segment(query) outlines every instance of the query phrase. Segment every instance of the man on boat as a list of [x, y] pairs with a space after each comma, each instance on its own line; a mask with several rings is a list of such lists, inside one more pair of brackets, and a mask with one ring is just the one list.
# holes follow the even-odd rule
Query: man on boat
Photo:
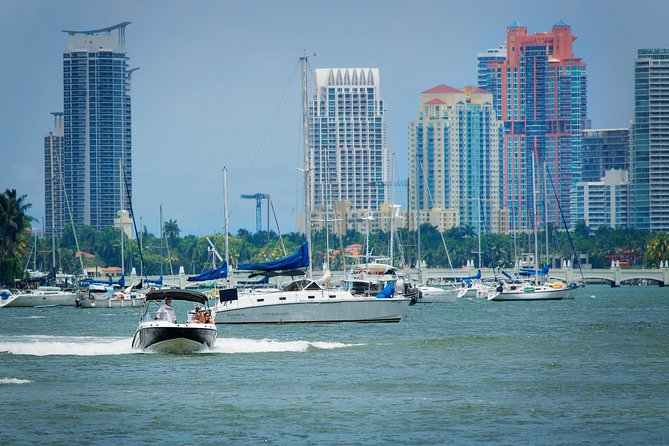
[[171, 305], [171, 297], [166, 297], [164, 303], [158, 310], [156, 314], [156, 319], [162, 320], [166, 320], [173, 323], [177, 323], [176, 318], [176, 314], [174, 309]]

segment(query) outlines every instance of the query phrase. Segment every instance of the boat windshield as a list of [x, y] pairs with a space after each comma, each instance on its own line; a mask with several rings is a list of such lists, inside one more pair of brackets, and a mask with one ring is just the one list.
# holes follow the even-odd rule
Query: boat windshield
[[282, 291], [291, 291], [312, 290], [321, 290], [320, 285], [313, 281], [305, 279], [301, 279], [299, 280], [293, 281], [289, 283], [282, 288]]

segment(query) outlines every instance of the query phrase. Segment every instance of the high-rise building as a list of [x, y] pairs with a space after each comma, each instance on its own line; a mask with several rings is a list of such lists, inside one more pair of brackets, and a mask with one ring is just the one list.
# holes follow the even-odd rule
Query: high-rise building
[[630, 227], [631, 222], [629, 208], [629, 185], [628, 170], [607, 170], [599, 181], [585, 181], [577, 183], [574, 190], [575, 200], [574, 217], [575, 221], [584, 221], [586, 226], [595, 229], [601, 226], [608, 226], [612, 228], [619, 228]]
[[634, 224], [636, 228], [654, 231], [669, 231], [669, 58], [669, 49], [639, 49], [635, 63], [635, 99], [632, 149], [630, 157], [630, 179], [632, 183], [632, 204], [634, 211]]
[[46, 236], [52, 236], [61, 237], [64, 226], [67, 219], [67, 212], [65, 196], [64, 194], [62, 168], [64, 131], [63, 124], [63, 113], [59, 112], [54, 112], [54, 128], [45, 135], [44, 140], [44, 148], [45, 196], [45, 216], [44, 227]]
[[594, 182], [599, 181], [605, 176], [605, 172], [609, 170], [629, 170], [630, 138], [630, 132], [628, 128], [621, 128], [619, 129], [587, 129], [583, 131], [582, 172], [582, 181], [587, 182]]
[[353, 214], [378, 211], [382, 203], [386, 202], [388, 184], [389, 160], [385, 137], [384, 101], [381, 96], [378, 68], [329, 68], [314, 70], [314, 91], [309, 106], [309, 175], [308, 198], [311, 210], [316, 217], [326, 212], [332, 212], [335, 202]]
[[[503, 202], [510, 215], [510, 231], [531, 230], [538, 225], [533, 212], [532, 179], [535, 179], [536, 190], [541, 190], [546, 183], [551, 193], [535, 197], [539, 207], [546, 200], [547, 212], [539, 211], [537, 218], [547, 214], [549, 221], [561, 225], [557, 202], [554, 197], [558, 198], [569, 222], [570, 218], [572, 188], [581, 178], [582, 131], [586, 122], [586, 64], [573, 53], [574, 36], [569, 25], [561, 21], [553, 26], [551, 32], [528, 35], [527, 27], [514, 23], [507, 28], [506, 57], [502, 59], [500, 50], [497, 58], [479, 59], [479, 68], [479, 86], [493, 90], [493, 103], [503, 123]], [[544, 170], [549, 178], [544, 178]]]
[[410, 208], [417, 211], [412, 217], [417, 215], [420, 223], [430, 223], [442, 231], [454, 227], [468, 226], [486, 231], [500, 232], [505, 230], [506, 220], [501, 214], [500, 188], [501, 184], [500, 174], [501, 162], [499, 146], [499, 123], [495, 117], [492, 94], [476, 87], [455, 88], [442, 84], [421, 93], [418, 118], [409, 124], [409, 170]]
[[[87, 224], [99, 229], [114, 225], [114, 219], [120, 209], [129, 209], [127, 194], [121, 194], [121, 165], [129, 194], [132, 190], [131, 135], [131, 104], [130, 95], [131, 73], [125, 48], [125, 29], [129, 22], [124, 22], [107, 28], [87, 31], [64, 31], [68, 36], [68, 48], [63, 54], [64, 116], [64, 131], [62, 173], [65, 190], [68, 196], [73, 220], [76, 225]], [[69, 217], [56, 217], [60, 220], [69, 221]], [[64, 209], [58, 203], [56, 209]]]

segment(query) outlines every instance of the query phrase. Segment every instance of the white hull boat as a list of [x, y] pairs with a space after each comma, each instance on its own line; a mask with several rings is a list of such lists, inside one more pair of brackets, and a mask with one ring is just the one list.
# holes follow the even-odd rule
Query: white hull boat
[[500, 288], [493, 288], [488, 292], [487, 299], [494, 301], [528, 301], [551, 300], [561, 300], [571, 297], [578, 287], [574, 286], [568, 286], [560, 283], [556, 284], [531, 285], [531, 284], [506, 285]]
[[64, 291], [57, 287], [42, 286], [35, 289], [23, 290], [17, 290], [13, 292], [3, 293], [0, 299], [0, 307], [37, 307], [60, 306], [75, 306], [75, 302], [77, 297], [77, 293], [72, 291]]
[[402, 297], [379, 298], [375, 297], [354, 296], [346, 290], [323, 288], [314, 281], [302, 279], [290, 283], [281, 290], [245, 292], [237, 294], [236, 290], [232, 290], [233, 297], [226, 301], [224, 297], [215, 307], [217, 324], [264, 324], [309, 323], [360, 322], [399, 322], [407, 312], [411, 299]]
[[[152, 310], [158, 307], [159, 302], [164, 301], [171, 308], [171, 300], [191, 302], [208, 310], [208, 303], [206, 295], [196, 291], [171, 289], [151, 291], [147, 293], [141, 318], [132, 341], [132, 347], [139, 350], [151, 352], [173, 353], [177, 354], [190, 353], [213, 347], [217, 337], [217, 329], [215, 323], [202, 323], [193, 318], [194, 313], [189, 310], [187, 319], [185, 323], [178, 323], [176, 319], [165, 318], [166, 311], [161, 313], [164, 305], [155, 314]], [[171, 314], [175, 314], [173, 308]]]
[[89, 298], [87, 297], [79, 300], [78, 305], [82, 308], [118, 308], [139, 307], [143, 306], [145, 302], [145, 298], [142, 296], [133, 297], [125, 296], [121, 298], [115, 297], [111, 298], [107, 297], [101, 298]]
[[461, 288], [445, 288], [423, 285], [419, 287], [420, 295], [417, 301], [419, 303], [450, 303], [455, 302], [458, 298], [458, 294]]

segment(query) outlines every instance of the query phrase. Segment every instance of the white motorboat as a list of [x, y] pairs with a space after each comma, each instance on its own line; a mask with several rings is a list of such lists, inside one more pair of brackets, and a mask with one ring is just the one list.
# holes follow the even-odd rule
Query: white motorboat
[[381, 292], [388, 284], [392, 284], [394, 292], [399, 297], [410, 298], [411, 304], [415, 304], [418, 300], [420, 295], [420, 291], [410, 278], [400, 271], [388, 264], [376, 262], [371, 262], [354, 265], [351, 270], [348, 278], [342, 282], [342, 287], [346, 289], [356, 296], [374, 296]]
[[0, 299], [0, 308], [19, 307], [35, 307], [58, 306], [74, 306], [76, 301], [77, 293], [73, 291], [66, 291], [62, 290], [58, 287], [45, 286], [41, 286], [34, 289], [25, 289], [9, 291], [4, 289]]
[[417, 303], [441, 303], [445, 302], [450, 303], [455, 302], [458, 298], [458, 294], [460, 290], [460, 287], [453, 287], [443, 288], [425, 285], [420, 285], [418, 288], [420, 292]]
[[135, 290], [116, 290], [111, 286], [91, 284], [88, 287], [80, 289], [76, 302], [76, 307], [87, 308], [116, 308], [141, 307], [145, 301], [145, 293]]
[[[162, 289], [148, 292], [138, 327], [135, 333], [132, 344], [133, 348], [148, 351], [154, 351], [170, 353], [189, 353], [204, 349], [213, 347], [217, 337], [217, 329], [215, 323], [201, 323], [195, 320], [192, 309], [187, 310], [187, 320], [183, 323], [178, 323], [177, 319], [172, 319], [164, 316], [169, 313], [161, 311], [160, 302], [169, 300], [190, 302], [198, 305], [206, 311], [210, 311], [206, 295], [197, 291], [174, 289]], [[212, 319], [215, 315], [212, 311]]]

